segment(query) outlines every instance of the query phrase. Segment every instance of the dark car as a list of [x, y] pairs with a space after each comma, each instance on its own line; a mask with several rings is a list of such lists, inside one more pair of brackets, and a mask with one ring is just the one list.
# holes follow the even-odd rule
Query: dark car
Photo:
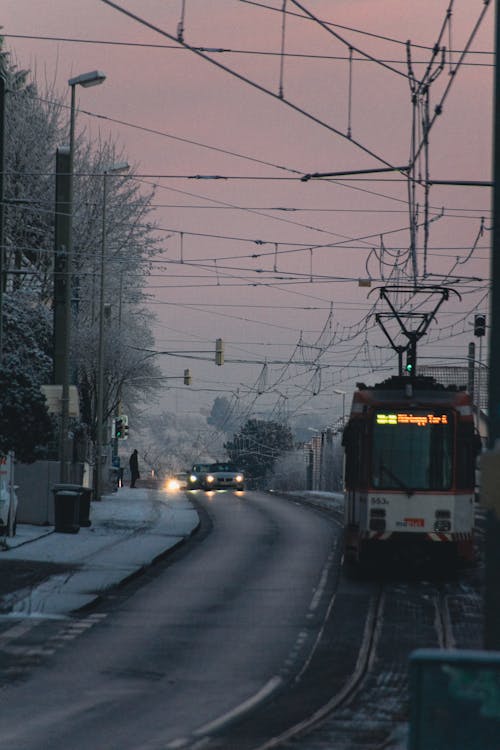
[[197, 489], [205, 487], [205, 479], [206, 475], [210, 470], [212, 464], [195, 464], [187, 474], [187, 489]]
[[207, 490], [214, 489], [222, 489], [227, 488], [240, 490], [244, 490], [244, 476], [242, 471], [233, 464], [225, 462], [218, 462], [209, 466], [208, 472], [205, 475], [202, 484], [203, 488]]

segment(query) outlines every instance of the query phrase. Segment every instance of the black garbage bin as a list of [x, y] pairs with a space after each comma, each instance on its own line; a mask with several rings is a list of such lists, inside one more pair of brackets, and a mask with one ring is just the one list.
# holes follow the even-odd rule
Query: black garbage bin
[[91, 525], [90, 516], [90, 505], [92, 493], [92, 489], [78, 484], [68, 483], [61, 483], [54, 485], [53, 491], [56, 492], [62, 491], [79, 493], [79, 507], [77, 523], [78, 523], [80, 527], [87, 527]]
[[70, 490], [56, 486], [53, 490], [54, 494], [54, 503], [55, 531], [63, 533], [77, 533], [80, 529], [79, 517], [80, 509], [80, 494], [78, 491]]

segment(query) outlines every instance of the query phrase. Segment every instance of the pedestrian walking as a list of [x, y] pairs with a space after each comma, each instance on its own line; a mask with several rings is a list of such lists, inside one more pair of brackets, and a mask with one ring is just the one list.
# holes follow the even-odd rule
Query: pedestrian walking
[[130, 474], [131, 479], [130, 483], [130, 487], [133, 488], [135, 487], [135, 483], [137, 479], [140, 479], [140, 476], [138, 464], [138, 452], [136, 448], [131, 455], [129, 460]]

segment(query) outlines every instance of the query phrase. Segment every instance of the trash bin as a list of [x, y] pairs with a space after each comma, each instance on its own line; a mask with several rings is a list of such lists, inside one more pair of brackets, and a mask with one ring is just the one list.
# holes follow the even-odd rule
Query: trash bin
[[79, 519], [80, 507], [80, 492], [66, 489], [60, 486], [56, 486], [53, 490], [54, 494], [54, 503], [55, 531], [63, 533], [78, 533], [80, 526]]
[[78, 518], [77, 522], [80, 527], [87, 527], [91, 525], [90, 516], [90, 504], [92, 493], [92, 489], [81, 485], [68, 483], [61, 483], [55, 485], [53, 489], [54, 492], [60, 492], [61, 491], [78, 493], [79, 497], [79, 505]]

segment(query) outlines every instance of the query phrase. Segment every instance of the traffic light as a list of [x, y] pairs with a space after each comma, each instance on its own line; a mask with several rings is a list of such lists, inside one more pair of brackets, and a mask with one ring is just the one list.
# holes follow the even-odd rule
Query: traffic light
[[191, 383], [191, 374], [189, 369], [185, 369], [184, 372], [184, 384], [186, 385], [190, 385]]
[[122, 439], [123, 435], [123, 421], [121, 417], [115, 419], [114, 424], [115, 425], [114, 434], [115, 438], [120, 439]]
[[407, 359], [405, 367], [405, 371], [408, 375], [413, 376], [415, 375], [416, 367], [416, 356], [414, 347], [410, 346], [410, 347], [407, 351]]
[[129, 427], [128, 422], [128, 416], [124, 415], [119, 416], [121, 417], [116, 417], [114, 421], [114, 433], [113, 437], [117, 439], [127, 439]]
[[219, 337], [216, 341], [215, 360], [216, 365], [221, 366], [224, 362], [224, 341]]
[[486, 316], [483, 314], [476, 314], [474, 318], [474, 335], [480, 337], [484, 336], [485, 334], [486, 320]]

